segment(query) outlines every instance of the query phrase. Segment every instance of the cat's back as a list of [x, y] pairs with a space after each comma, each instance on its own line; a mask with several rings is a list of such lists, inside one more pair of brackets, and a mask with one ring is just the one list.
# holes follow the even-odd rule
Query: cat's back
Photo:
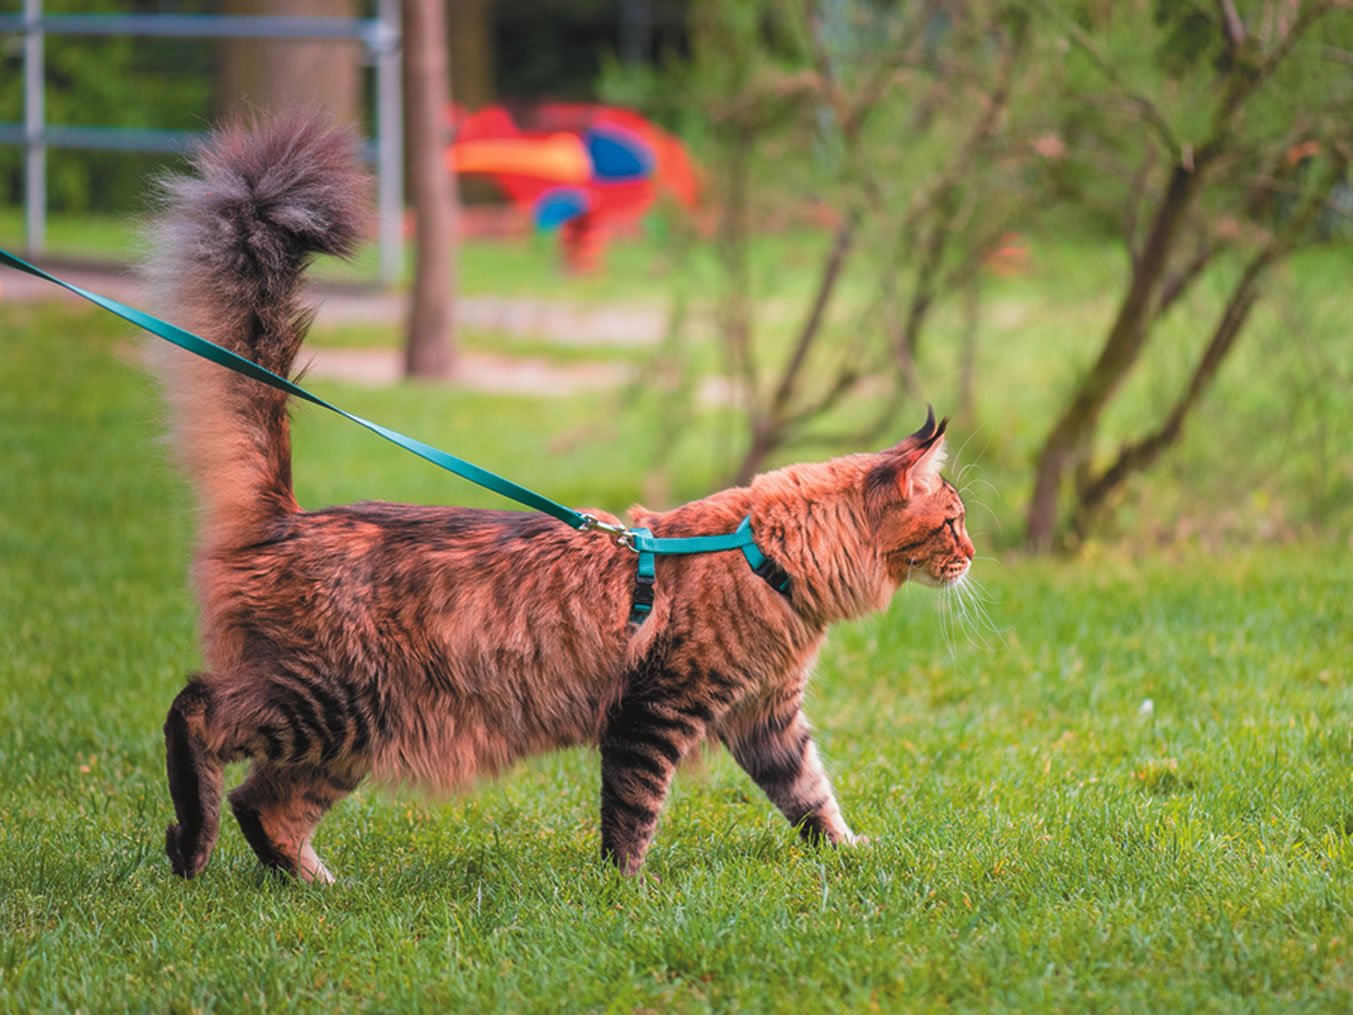
[[623, 654], [634, 556], [596, 533], [581, 533], [538, 513], [369, 502], [288, 516], [272, 539], [205, 563], [206, 607], [243, 634], [293, 649], [344, 657], [330, 661], [351, 663], [379, 653], [386, 667], [416, 668], [431, 659], [440, 667], [455, 666], [467, 680], [484, 671], [541, 669], [552, 655], [586, 674], [615, 668]]

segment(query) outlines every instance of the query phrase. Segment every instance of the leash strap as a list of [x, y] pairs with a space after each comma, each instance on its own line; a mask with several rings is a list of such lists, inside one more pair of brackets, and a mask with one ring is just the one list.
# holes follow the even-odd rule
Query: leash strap
[[505, 497], [554, 517], [576, 529], [588, 530], [596, 526], [596, 520], [502, 477], [416, 439], [346, 411], [288, 380], [229, 350], [151, 315], [57, 278], [0, 248], [0, 263], [56, 285], [193, 354], [335, 413], [359, 425], [411, 453], [441, 468]]
[[740, 549], [752, 570], [783, 594], [788, 594], [790, 578], [761, 552], [755, 543], [749, 515], [734, 532], [719, 535], [675, 538], [654, 537], [648, 528], [627, 529], [574, 510], [496, 474], [418, 440], [347, 411], [315, 395], [291, 381], [223, 347], [147, 313], [58, 278], [0, 248], [0, 264], [57, 285], [144, 330], [188, 352], [343, 417], [411, 453], [451, 473], [583, 531], [601, 530], [639, 555], [631, 622], [640, 624], [652, 610], [656, 577], [655, 555], [691, 555]]

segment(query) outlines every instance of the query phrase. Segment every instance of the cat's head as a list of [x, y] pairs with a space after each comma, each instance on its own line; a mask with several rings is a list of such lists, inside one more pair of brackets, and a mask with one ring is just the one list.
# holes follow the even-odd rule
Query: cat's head
[[792, 600], [797, 610], [828, 623], [885, 608], [899, 586], [910, 579], [937, 586], [952, 586], [966, 576], [974, 551], [964, 526], [965, 509], [956, 490], [939, 474], [944, 461], [944, 421], [937, 424], [931, 411], [924, 426], [897, 445], [875, 454], [853, 454], [823, 462], [792, 465], [757, 476], [751, 487], [751, 513], [759, 547], [789, 574], [794, 583]]
[[912, 578], [925, 584], [943, 586], [955, 583], [966, 575], [975, 551], [965, 529], [965, 509], [957, 490], [939, 474], [945, 460], [945, 431], [947, 419], [936, 422], [932, 409], [924, 425], [897, 445], [878, 454], [864, 478], [865, 508], [874, 525], [874, 538], [890, 578], [896, 586]]

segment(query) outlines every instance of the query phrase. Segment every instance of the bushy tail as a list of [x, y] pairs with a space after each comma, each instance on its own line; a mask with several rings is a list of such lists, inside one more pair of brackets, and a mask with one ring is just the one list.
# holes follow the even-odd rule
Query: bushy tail
[[[154, 299], [164, 317], [284, 376], [289, 376], [312, 314], [298, 298], [301, 276], [314, 253], [350, 255], [364, 230], [369, 182], [359, 163], [356, 138], [316, 115], [291, 115], [238, 124], [217, 132], [191, 160], [196, 174], [165, 180], [163, 208], [150, 237], [154, 248], [145, 268]], [[266, 538], [279, 514], [298, 510], [292, 489], [290, 443], [285, 394], [162, 343], [152, 350], [152, 363], [163, 382], [169, 406], [172, 436], [181, 461], [196, 486], [203, 514], [202, 541], [207, 550], [252, 544]]]

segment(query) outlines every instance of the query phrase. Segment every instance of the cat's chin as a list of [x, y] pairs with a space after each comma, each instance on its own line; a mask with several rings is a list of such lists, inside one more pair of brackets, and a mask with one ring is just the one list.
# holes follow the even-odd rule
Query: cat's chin
[[916, 569], [908, 576], [908, 581], [915, 582], [928, 588], [943, 589], [952, 587], [960, 583], [968, 574], [971, 566], [970, 562], [965, 562], [961, 570], [948, 573], [941, 577], [937, 577], [926, 570]]

